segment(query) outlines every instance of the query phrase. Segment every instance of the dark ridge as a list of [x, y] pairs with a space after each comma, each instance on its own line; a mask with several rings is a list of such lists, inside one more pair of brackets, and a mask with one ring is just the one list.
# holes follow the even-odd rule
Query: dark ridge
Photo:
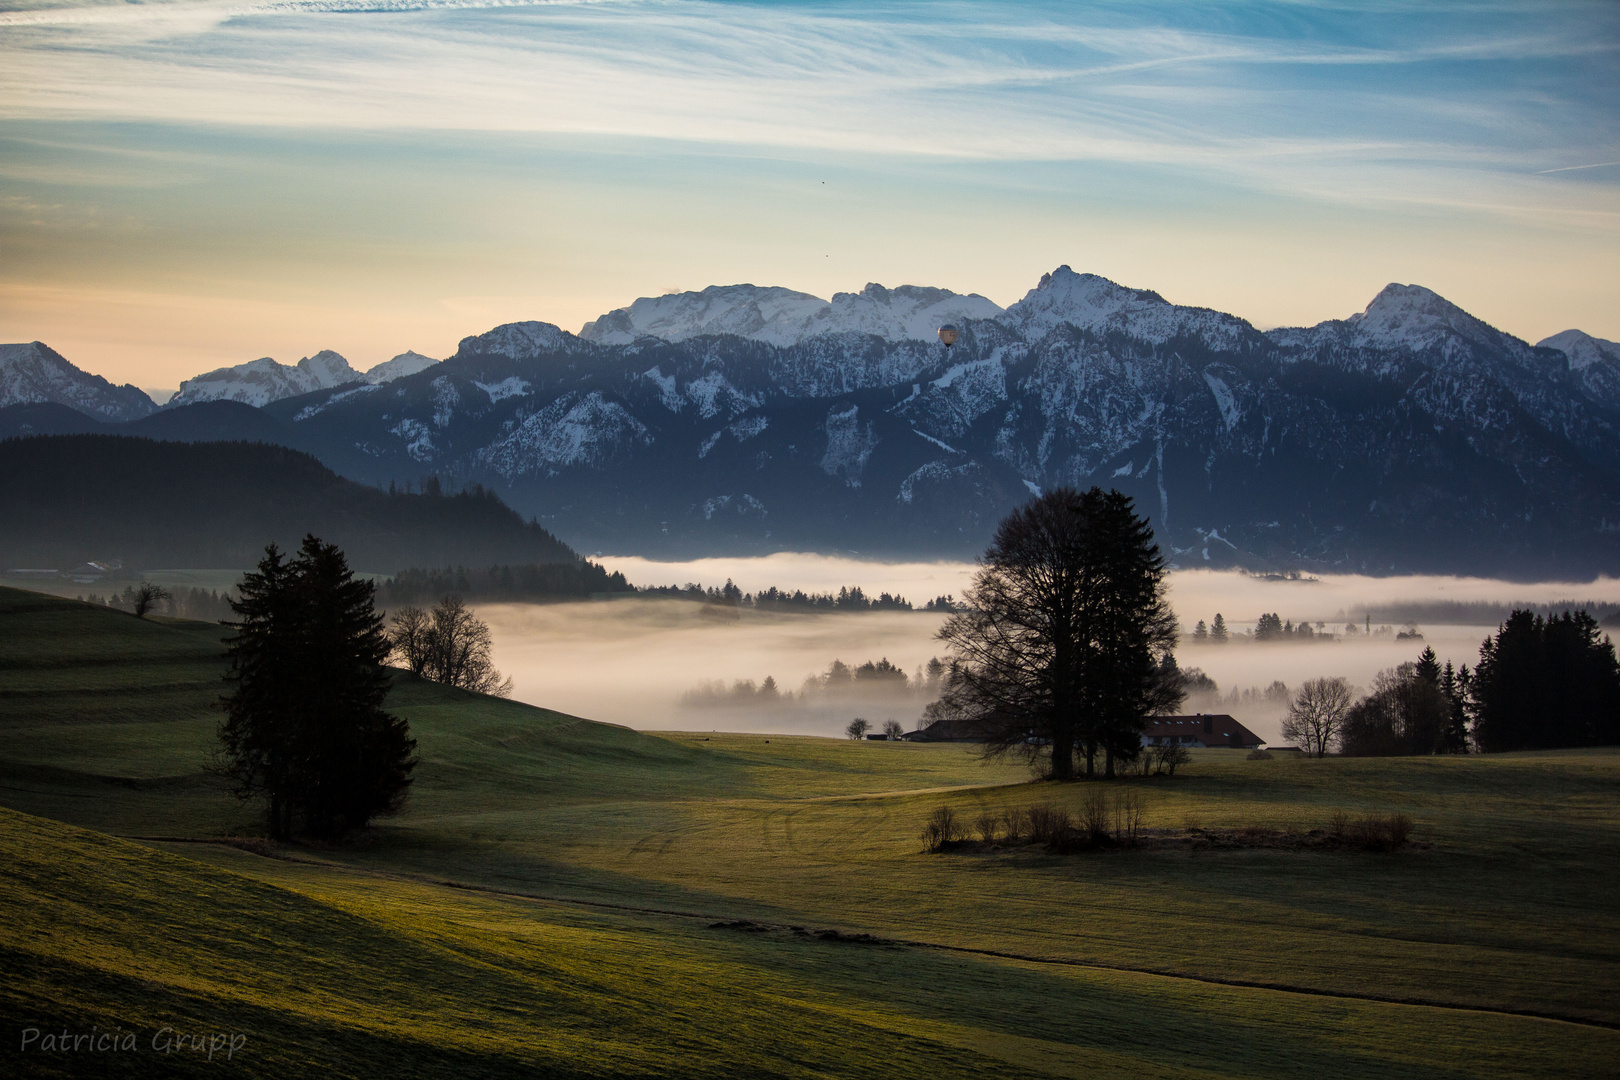
[[526, 522], [491, 491], [475, 486], [454, 494], [391, 493], [341, 478], [308, 454], [281, 446], [246, 442], [167, 442], [91, 433], [0, 440], [0, 566], [68, 569], [88, 561], [120, 560], [129, 568], [244, 568], [254, 565], [269, 542], [294, 549], [308, 531], [343, 547], [357, 571], [390, 574], [412, 566], [576, 563], [578, 555], [535, 521]]

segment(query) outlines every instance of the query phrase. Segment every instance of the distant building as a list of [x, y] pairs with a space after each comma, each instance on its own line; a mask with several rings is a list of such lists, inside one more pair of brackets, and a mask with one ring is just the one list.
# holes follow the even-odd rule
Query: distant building
[[925, 728], [904, 734], [900, 737], [905, 740], [919, 742], [987, 742], [994, 736], [994, 729], [989, 725], [978, 721], [968, 720], [939, 720], [930, 724]]
[[864, 735], [864, 739], [868, 741], [890, 741], [890, 736], [885, 732], [869, 732]]
[[1247, 749], [1259, 748], [1265, 742], [1228, 714], [1195, 714], [1149, 717], [1142, 734], [1142, 746], [1175, 745]]

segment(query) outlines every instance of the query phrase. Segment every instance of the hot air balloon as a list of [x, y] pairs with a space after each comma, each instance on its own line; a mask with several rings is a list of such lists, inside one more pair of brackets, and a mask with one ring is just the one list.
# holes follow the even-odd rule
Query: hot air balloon
[[958, 328], [952, 324], [947, 324], [938, 328], [938, 334], [939, 338], [948, 350], [955, 343], [958, 337]]

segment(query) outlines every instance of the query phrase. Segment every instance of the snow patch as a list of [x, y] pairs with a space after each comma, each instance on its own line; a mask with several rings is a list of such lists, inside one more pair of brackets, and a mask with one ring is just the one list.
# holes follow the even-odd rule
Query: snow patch
[[406, 442], [406, 451], [413, 459], [424, 462], [432, 460], [435, 450], [430, 430], [423, 422], [413, 419], [402, 419], [389, 430], [393, 434]]
[[843, 473], [846, 484], [853, 488], [860, 488], [862, 473], [879, 441], [872, 423], [868, 422], [863, 429], [859, 421], [858, 407], [852, 405], [843, 411], [835, 407], [829, 410], [824, 425], [828, 441], [821, 463], [822, 470], [831, 477]]
[[761, 434], [768, 428], [769, 422], [767, 417], [761, 416], [755, 416], [742, 419], [734, 423], [727, 429], [738, 442], [745, 442]]
[[567, 394], [526, 418], [508, 435], [479, 452], [477, 458], [509, 481], [528, 474], [556, 475], [561, 469], [572, 466], [603, 468], [621, 459], [636, 447], [652, 444], [650, 431], [621, 404], [605, 399], [599, 390], [583, 394]]
[[[473, 385], [484, 391], [489, 396], [491, 405], [507, 398], [528, 395], [532, 389], [530, 383], [520, 377], [514, 376], [495, 383], [474, 382]], [[438, 380], [434, 380], [436, 388]]]
[[1224, 381], [1206, 369], [1202, 375], [1213, 396], [1228, 431], [1236, 427], [1242, 416], [1233, 393]]

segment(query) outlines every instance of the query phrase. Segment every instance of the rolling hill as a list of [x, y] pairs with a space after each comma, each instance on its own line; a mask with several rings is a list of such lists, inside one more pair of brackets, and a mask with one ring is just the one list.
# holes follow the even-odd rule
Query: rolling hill
[[[245, 568], [256, 564], [268, 542], [294, 549], [309, 532], [342, 546], [357, 571], [390, 574], [407, 567], [578, 562], [576, 554], [538, 524], [526, 522], [488, 490], [476, 489], [454, 494], [391, 493], [344, 479], [307, 454], [279, 446], [244, 442], [167, 442], [113, 435], [64, 435], [0, 441], [0, 566], [68, 568], [90, 560], [121, 560], [129, 567]], [[249, 407], [221, 402], [205, 408], [229, 410]]]
[[[401, 678], [387, 704], [410, 722], [422, 760], [408, 809], [345, 844], [275, 846], [259, 838], [260, 822], [208, 769], [222, 669], [219, 626], [157, 619], [0, 588], [0, 931], [0, 1008], [17, 1027], [137, 1030], [144, 1049], [115, 1064], [132, 1075], [187, 1075], [221, 1067], [197, 1056], [153, 1054], [149, 1040], [162, 1028], [247, 1035], [230, 1069], [252, 1076], [829, 1076], [1322, 1077], [1349, 1073], [1425, 1079], [1611, 1075], [1620, 1029], [1612, 990], [1620, 925], [1608, 903], [1620, 842], [1613, 792], [1620, 755], [1602, 751], [1414, 759], [1244, 760], [1241, 754], [1201, 750], [1176, 778], [1121, 781], [1147, 801], [1147, 827], [1312, 827], [1336, 810], [1401, 809], [1417, 820], [1418, 850], [1391, 854], [1278, 850], [1122, 851], [1065, 857], [1033, 849], [930, 855], [919, 850], [918, 824], [940, 804], [968, 817], [1043, 803], [1076, 809], [1096, 786], [1035, 784], [1018, 764], [984, 764], [963, 746], [669, 732], [659, 737]], [[28, 1075], [85, 1075], [80, 1059], [20, 1058]]]

